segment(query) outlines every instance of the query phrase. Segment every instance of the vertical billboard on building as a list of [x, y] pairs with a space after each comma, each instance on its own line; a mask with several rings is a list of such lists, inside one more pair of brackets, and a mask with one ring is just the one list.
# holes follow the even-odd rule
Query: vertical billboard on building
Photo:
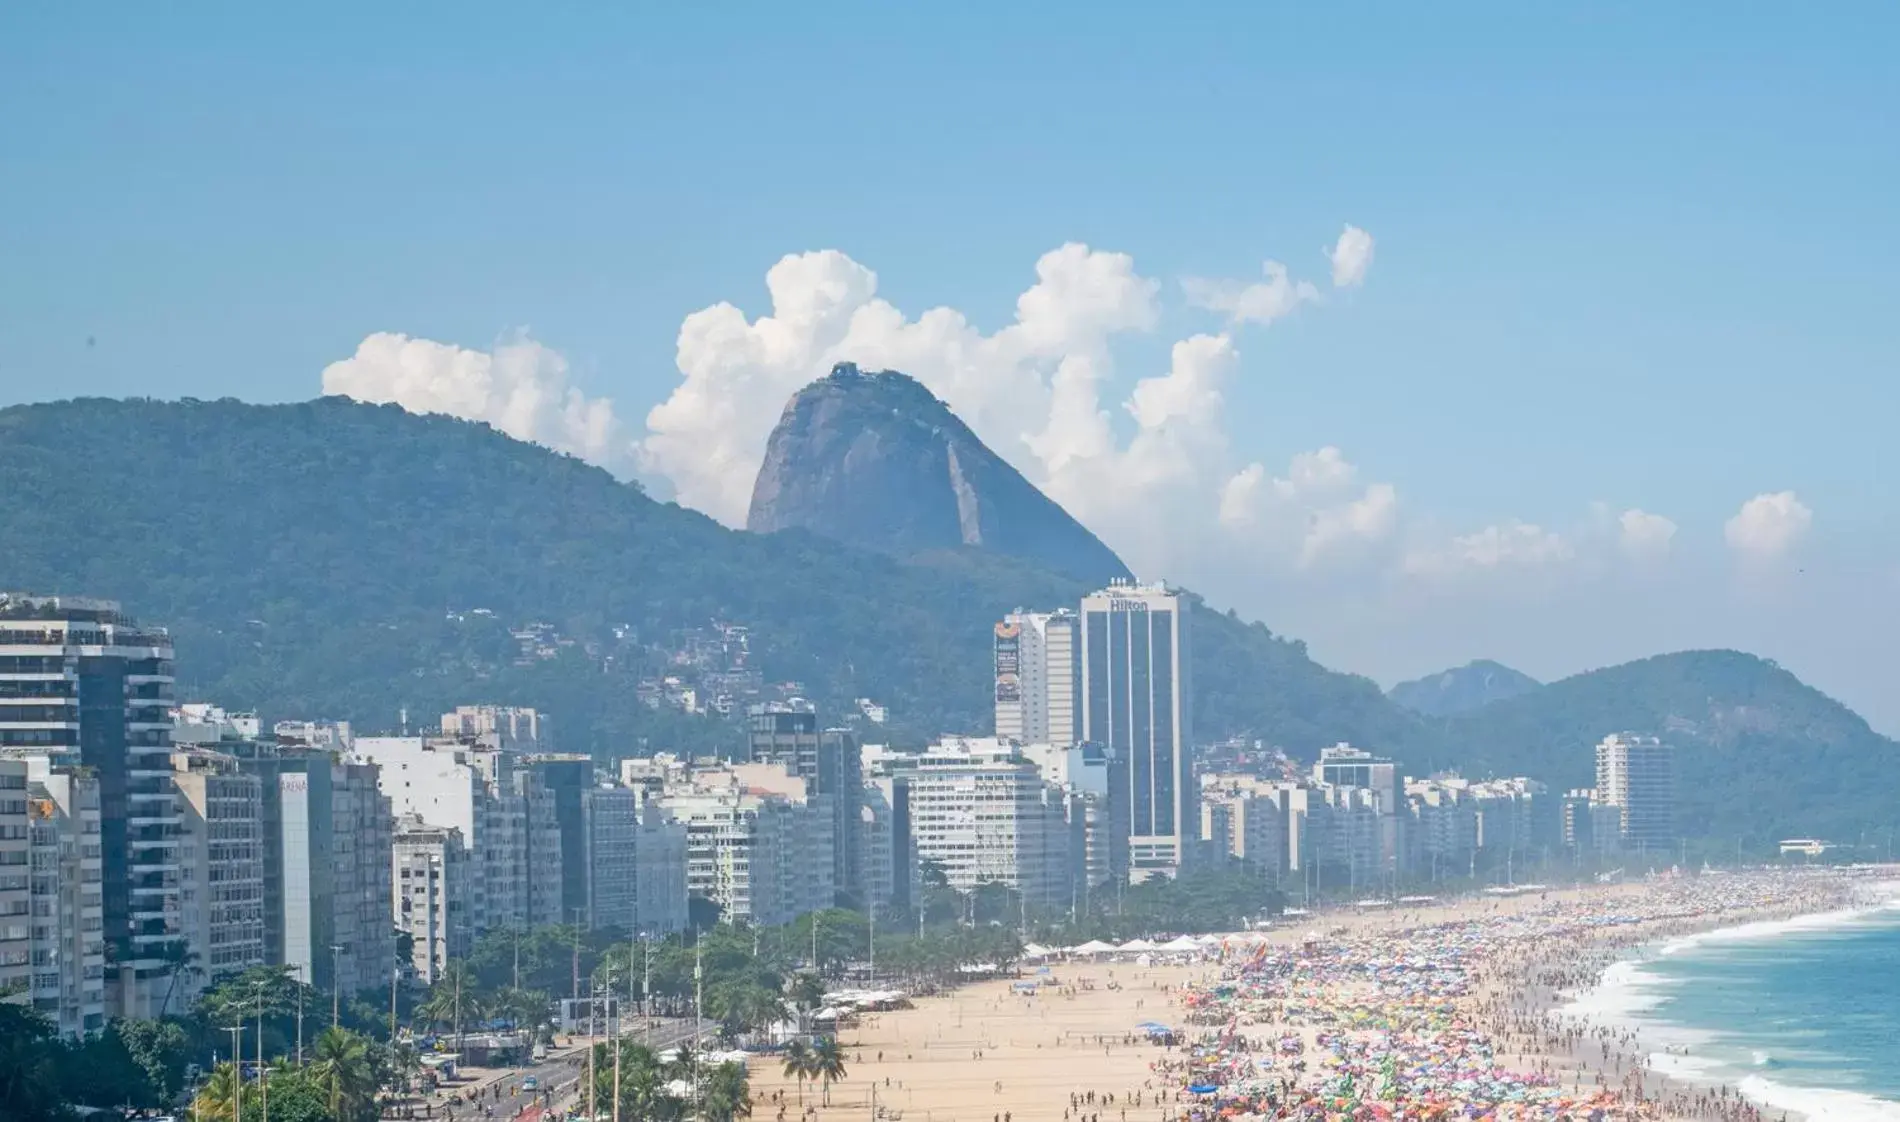
[[1021, 634], [1019, 625], [1013, 622], [1005, 621], [995, 625], [994, 634], [995, 700], [1002, 703], [1012, 703], [1021, 700], [1020, 658]]

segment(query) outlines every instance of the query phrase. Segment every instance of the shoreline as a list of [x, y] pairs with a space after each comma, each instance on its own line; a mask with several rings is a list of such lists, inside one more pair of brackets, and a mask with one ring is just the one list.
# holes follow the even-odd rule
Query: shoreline
[[1690, 1026], [1674, 1028], [1646, 1016], [1663, 998], [1651, 989], [1643, 965], [1713, 943], [1778, 939], [1791, 934], [1835, 930], [1900, 908], [1900, 883], [1885, 869], [1879, 879], [1841, 875], [1831, 878], [1849, 905], [1821, 910], [1765, 908], [1738, 920], [1677, 931], [1657, 931], [1652, 937], [1622, 946], [1593, 970], [1594, 978], [1582, 986], [1543, 989], [1543, 1019], [1560, 1030], [1581, 1030], [1600, 1043], [1609, 1040], [1608, 1056], [1599, 1048], [1599, 1061], [1619, 1057], [1642, 1072], [1642, 1083], [1670, 1107], [1669, 1117], [1733, 1119], [1743, 1107], [1762, 1119], [1808, 1119], [1851, 1112], [1864, 1117], [1900, 1117], [1900, 1103], [1863, 1092], [1783, 1081], [1693, 1052], [1696, 1043], [1720, 1034]]
[[[1708, 1122], [1778, 1122], [1780, 1112], [1658, 1070], [1634, 1029], [1563, 1014], [1613, 966], [1663, 942], [1839, 909], [1857, 882], [1840, 874], [1758, 872], [1552, 888], [1510, 897], [1476, 896], [1375, 910], [1348, 908], [1316, 913], [1233, 944], [1217, 959], [1138, 963], [1064, 961], [922, 999], [910, 1010], [871, 1015], [839, 1033], [850, 1070], [829, 1094], [782, 1077], [775, 1057], [759, 1056], [752, 1066], [758, 1122], [845, 1122], [869, 1117], [916, 1122], [1209, 1122], [1225, 1113], [1316, 1119], [1337, 1112], [1337, 1092], [1386, 1117], [1451, 1117], [1460, 1096], [1486, 1104], [1499, 1118], [1702, 1119]], [[1153, 1020], [1176, 1030], [1173, 1044], [1151, 1041], [1140, 1026]], [[1220, 1093], [1188, 1093], [1201, 1084], [1220, 1085]], [[1038, 981], [1037, 993], [1016, 992], [1023, 981]]]

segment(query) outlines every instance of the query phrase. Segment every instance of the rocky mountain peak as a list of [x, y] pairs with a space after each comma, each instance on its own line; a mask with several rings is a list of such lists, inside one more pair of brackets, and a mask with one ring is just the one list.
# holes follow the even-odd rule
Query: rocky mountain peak
[[843, 362], [793, 395], [771, 435], [750, 504], [746, 528], [760, 533], [799, 528], [848, 543], [901, 555], [946, 548], [978, 548], [1026, 560], [1053, 571], [1091, 581], [1130, 576], [1130, 571], [1102, 542], [985, 445], [943, 402], [916, 380], [897, 371], [863, 371], [855, 363]]

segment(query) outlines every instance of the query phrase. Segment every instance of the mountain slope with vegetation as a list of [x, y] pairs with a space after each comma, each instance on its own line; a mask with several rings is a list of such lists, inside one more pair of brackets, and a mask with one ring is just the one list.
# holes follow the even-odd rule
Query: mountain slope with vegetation
[[1575, 676], [1448, 720], [1441, 726], [1446, 743], [1461, 746], [1469, 767], [1478, 773], [1534, 775], [1561, 789], [1594, 785], [1594, 745], [1607, 733], [1624, 730], [1662, 737], [1676, 749], [1679, 824], [1688, 836], [1740, 840], [1754, 852], [1783, 837], [1819, 836], [1841, 843], [1868, 844], [1867, 855], [1884, 854], [1890, 834], [1900, 823], [1900, 745], [1874, 732], [1862, 718], [1769, 660], [1734, 651], [1691, 651], [1654, 657]]
[[[1074, 604], [1087, 585], [984, 550], [948, 549], [899, 558], [794, 531], [765, 535], [733, 531], [574, 460], [469, 423], [332, 398], [294, 405], [87, 400], [0, 409], [0, 588], [106, 596], [177, 637], [180, 694], [260, 710], [268, 718], [327, 716], [390, 729], [404, 707], [417, 724], [458, 703], [530, 704], [554, 714], [558, 747], [608, 756], [733, 745], [736, 724], [643, 703], [635, 687], [674, 668], [651, 653], [717, 618], [750, 628], [750, 658], [769, 682], [797, 681], [834, 721], [867, 696], [891, 708], [891, 724], [865, 733], [906, 745], [946, 732], [986, 732], [991, 726], [991, 624], [1009, 609]], [[1734, 652], [1687, 652], [1579, 675], [1454, 717], [1426, 718], [1396, 705], [1371, 681], [1314, 664], [1302, 644], [1196, 602], [1192, 620], [1197, 738], [1256, 737], [1305, 759], [1340, 739], [1395, 756], [1412, 775], [1452, 766], [1471, 776], [1527, 774], [1563, 789], [1592, 783], [1594, 742], [1616, 730], [1661, 734], [1680, 746], [1683, 826], [1694, 835], [1822, 836], [1845, 842], [1899, 824], [1900, 747], [1774, 664]], [[519, 658], [511, 625], [540, 620], [565, 638], [532, 658]]]
[[1541, 683], [1525, 674], [1491, 660], [1477, 660], [1466, 665], [1395, 685], [1387, 693], [1392, 700], [1410, 710], [1428, 716], [1451, 716], [1475, 710], [1496, 701], [1518, 696], [1538, 689]]
[[[939, 551], [904, 560], [793, 531], [761, 536], [728, 529], [697, 513], [656, 501], [596, 468], [467, 422], [330, 398], [299, 404], [83, 400], [0, 410], [0, 587], [116, 598], [141, 619], [172, 627], [179, 647], [179, 693], [262, 710], [267, 718], [329, 716], [390, 728], [403, 708], [420, 720], [455, 704], [484, 701], [538, 706], [554, 713], [561, 747], [605, 755], [732, 742], [730, 723], [648, 708], [633, 695], [638, 680], [669, 668], [616, 661], [614, 629], [652, 639], [720, 619], [749, 626], [753, 659], [770, 682], [797, 680], [833, 720], [863, 696], [890, 706], [898, 740], [990, 728], [990, 625], [1009, 609], [1074, 604], [1086, 584], [980, 550]], [[1205, 611], [1196, 618], [1198, 723], [1205, 736], [1247, 733], [1307, 751], [1340, 738], [1389, 744], [1413, 725], [1369, 680], [1330, 672], [1264, 628]], [[576, 641], [525, 665], [510, 655], [509, 623], [543, 620]]]

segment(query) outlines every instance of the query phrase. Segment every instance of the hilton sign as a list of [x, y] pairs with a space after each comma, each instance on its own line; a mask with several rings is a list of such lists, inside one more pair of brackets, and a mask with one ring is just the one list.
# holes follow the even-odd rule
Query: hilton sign
[[1150, 606], [1147, 602], [1139, 599], [1114, 598], [1109, 601], [1109, 608], [1111, 612], [1145, 612], [1149, 610]]

